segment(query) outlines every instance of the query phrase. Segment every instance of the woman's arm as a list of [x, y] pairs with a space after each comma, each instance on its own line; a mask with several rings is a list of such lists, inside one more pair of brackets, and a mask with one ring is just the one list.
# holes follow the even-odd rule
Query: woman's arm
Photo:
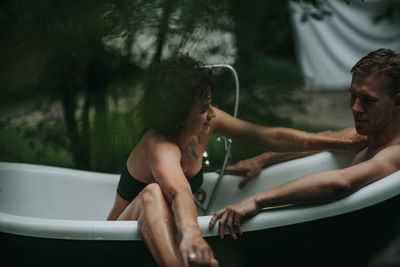
[[190, 260], [189, 255], [195, 253], [197, 257], [196, 261], [202, 263], [209, 263], [214, 259], [212, 251], [210, 247], [203, 238], [197, 222], [197, 215], [196, 208], [194, 203], [190, 186], [185, 176], [180, 164], [181, 157], [181, 153], [177, 145], [168, 141], [160, 141], [149, 150], [149, 160], [153, 175], [155, 179], [159, 184], [166, 198], [170, 204], [178, 234], [178, 238], [180, 242], [179, 248], [183, 258], [186, 263]]
[[352, 128], [347, 128], [333, 131], [329, 130], [327, 131], [317, 132], [316, 134], [323, 136], [325, 136], [337, 138], [344, 138], [357, 139], [362, 137], [356, 132], [356, 131], [354, 127]]
[[212, 131], [221, 135], [259, 147], [269, 151], [280, 152], [293, 152], [316, 151], [325, 149], [330, 150], [358, 150], [366, 145], [366, 138], [361, 136], [355, 136], [343, 138], [338, 138], [333, 136], [311, 133], [289, 128], [281, 127], [270, 127], [258, 125], [235, 118], [214, 106], [216, 117], [212, 122]]

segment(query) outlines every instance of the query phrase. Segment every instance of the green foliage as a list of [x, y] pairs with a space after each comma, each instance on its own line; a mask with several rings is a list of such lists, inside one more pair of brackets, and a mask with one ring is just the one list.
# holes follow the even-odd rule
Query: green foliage
[[[301, 107], [301, 103], [293, 102], [291, 95], [302, 83], [302, 77], [295, 60], [289, 16], [290, 12], [289, 1], [273, 0], [269, 1], [257, 0], [250, 3], [237, 0], [122, 0], [53, 1], [3, 0], [0, 4], [0, 109], [1, 160], [11, 160], [46, 163], [45, 158], [52, 162], [60, 155], [60, 165], [78, 168], [113, 172], [117, 170], [139, 138], [138, 126], [129, 114], [129, 109], [140, 94], [143, 75], [149, 63], [178, 52], [197, 53], [196, 58], [203, 60], [209, 57], [225, 53], [231, 44], [235, 49], [231, 59], [239, 74], [241, 89], [240, 117], [260, 123], [272, 125], [286, 122], [282, 115], [274, 113], [275, 107], [286, 104]], [[222, 73], [217, 75], [219, 79], [214, 103], [230, 113], [233, 109], [233, 87], [231, 74]], [[43, 121], [23, 125], [16, 123], [12, 119], [15, 113], [27, 113], [33, 110], [41, 110], [45, 115], [53, 104], [61, 105], [62, 116], [44, 116]], [[328, 14], [323, 5], [323, 1], [314, 0], [294, 1], [309, 4], [303, 9], [305, 19], [321, 19]], [[395, 0], [390, 2], [383, 17], [398, 18], [398, 5]], [[213, 36], [227, 34], [233, 36], [235, 44], [213, 43]], [[211, 142], [209, 156], [220, 155], [222, 145]], [[122, 100], [127, 103], [112, 106], [112, 100]], [[218, 162], [222, 160], [221, 155], [210, 161]], [[246, 148], [238, 148], [238, 155], [243, 152]]]
[[[91, 169], [97, 171], [118, 173], [122, 168], [131, 150], [137, 142], [139, 138], [139, 135], [134, 122], [127, 114], [110, 114], [110, 116], [107, 125], [110, 129], [108, 135], [109, 138], [107, 147], [103, 145], [103, 135], [97, 133], [96, 124], [92, 122], [90, 134], [90, 149]], [[133, 132], [129, 131], [134, 127]]]
[[[38, 123], [31, 123], [23, 122], [17, 125], [11, 125], [0, 128], [0, 161], [6, 161], [21, 162], [62, 166], [74, 168], [73, 157], [69, 148], [69, 140], [67, 137], [65, 124], [62, 119], [53, 117], [40, 120]], [[110, 139], [110, 146], [105, 152], [98, 133], [96, 133], [96, 125], [92, 117], [90, 124], [89, 143], [88, 145], [90, 158], [91, 170], [106, 172], [118, 173], [121, 169], [132, 148], [139, 140], [140, 137], [138, 129], [141, 127], [130, 113], [120, 114], [115, 113], [109, 115]]]
[[[68, 142], [64, 132], [63, 134], [63, 121], [59, 120], [58, 122], [50, 123], [46, 123], [46, 126], [42, 126], [42, 129], [38, 131], [35, 125], [30, 125], [25, 123], [17, 126], [11, 126], [0, 129], [0, 161], [28, 163], [50, 165], [73, 168], [74, 167], [70, 152], [65, 147], [65, 142]], [[49, 136], [57, 135], [57, 133], [61, 134], [54, 139], [60, 142], [54, 142], [54, 140], [47, 142]], [[55, 125], [62, 126], [59, 128]]]

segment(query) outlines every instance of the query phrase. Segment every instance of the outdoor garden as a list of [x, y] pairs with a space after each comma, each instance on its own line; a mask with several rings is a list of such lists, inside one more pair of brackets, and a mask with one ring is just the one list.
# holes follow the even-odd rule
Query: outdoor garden
[[[206, 64], [215, 63], [232, 64], [238, 73], [240, 84], [240, 103], [238, 117], [247, 120], [265, 125], [287, 126], [312, 131], [325, 130], [320, 127], [295, 123], [289, 114], [280, 114], [277, 107], [288, 106], [301, 112], [303, 103], [292, 97], [295, 92], [302, 89], [303, 81], [302, 72], [296, 58], [290, 19], [291, 10], [289, 1], [253, 1], [225, 0], [221, 1], [137, 0], [56, 1], [46, 0], [40, 1], [14, 0], [4, 1], [0, 4], [0, 154], [0, 161], [42, 164], [105, 172], [119, 173], [129, 152], [139, 139], [140, 126], [134, 116], [133, 109], [141, 95], [143, 78], [149, 65], [178, 52], [186, 53]], [[230, 73], [216, 70], [217, 87], [213, 101], [214, 105], [232, 113], [234, 102], [234, 81]], [[313, 8], [301, 10], [303, 21], [320, 20], [331, 14], [319, 1], [293, 1], [308, 2]], [[211, 140], [208, 150], [211, 171], [219, 168], [224, 156], [224, 145], [215, 138]], [[259, 149], [234, 142], [231, 162], [259, 153]], [[390, 17], [397, 16], [398, 4], [393, 3], [384, 15]]]
[[[115, 1], [109, 0], [74, 2], [66, 1], [36, 1], [2, 1], [0, 12], [1, 30], [0, 59], [0, 161], [33, 163], [107, 172], [118, 173], [128, 154], [139, 138], [139, 127], [131, 111], [141, 94], [143, 77], [149, 64], [179, 52], [186, 53], [205, 63], [223, 63], [232, 64], [238, 72], [241, 87], [239, 117], [266, 125], [306, 126], [293, 124], [287, 115], [275, 114], [274, 108], [280, 105], [295, 105], [301, 109], [301, 103], [292, 101], [291, 94], [302, 86], [301, 71], [296, 63], [289, 19], [290, 11], [287, 1], [257, 1], [252, 5], [238, 1]], [[217, 89], [212, 103], [233, 113], [234, 81], [230, 73], [217, 71]], [[224, 145], [214, 137], [208, 149], [212, 171], [220, 167], [224, 154]], [[232, 161], [258, 153], [260, 150], [234, 143]], [[324, 14], [322, 9], [320, 14], [303, 14], [318, 18]]]
[[[291, 112], [305, 113], [305, 100], [299, 96], [304, 88], [306, 79], [297, 57], [291, 17], [293, 13], [292, 3], [301, 3], [301, 23], [307, 23], [312, 20], [323, 20], [332, 15], [320, 0], [255, 0], [251, 1], [227, 0], [89, 0], [82, 1], [50, 0], [32, 1], [28, 0], [0, 0], [0, 162], [11, 162], [37, 164], [116, 174], [121, 172], [129, 154], [141, 138], [141, 125], [135, 114], [135, 108], [143, 93], [145, 76], [150, 65], [178, 53], [184, 53], [205, 64], [228, 64], [234, 67], [239, 77], [240, 91], [238, 118], [262, 125], [290, 127], [313, 132], [337, 129], [337, 125], [324, 126], [297, 121]], [[235, 80], [230, 72], [222, 69], [213, 69], [217, 85], [211, 104], [233, 114], [235, 103]], [[205, 166], [204, 172], [212, 172], [221, 168], [225, 155], [225, 144], [223, 138], [213, 135], [207, 148], [209, 165]], [[234, 141], [232, 146], [230, 164], [260, 154], [261, 149]], [[387, 0], [382, 15], [373, 18], [377, 23], [383, 19], [400, 19], [400, 2], [393, 0]], [[223, 254], [232, 261], [243, 261], [241, 254], [221, 243], [220, 248]], [[352, 1], [341, 0], [350, 6]]]

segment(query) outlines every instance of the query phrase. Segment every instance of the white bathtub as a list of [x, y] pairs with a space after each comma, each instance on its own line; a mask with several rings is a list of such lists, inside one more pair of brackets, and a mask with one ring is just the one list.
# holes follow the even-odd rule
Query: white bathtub
[[[14, 163], [0, 163], [0, 230], [9, 242], [14, 237], [22, 236], [44, 240], [54, 239], [59, 240], [123, 241], [140, 241], [141, 238], [136, 221], [109, 221], [105, 220], [114, 200], [116, 187], [119, 179], [119, 174], [108, 174], [45, 166]], [[397, 197], [400, 192], [400, 171], [365, 187], [351, 195], [335, 202], [321, 205], [272, 210], [263, 212], [250, 220], [243, 223], [244, 237], [251, 232], [259, 233], [264, 230], [273, 229], [278, 229], [282, 227], [325, 219], [367, 208]], [[349, 164], [354, 154], [350, 153], [339, 153], [323, 152], [311, 156], [282, 163], [264, 169], [260, 176], [252, 182], [243, 190], [238, 190], [237, 186], [242, 177], [228, 175], [224, 176], [221, 186], [211, 210], [213, 212], [226, 205], [265, 189], [294, 179], [309, 173], [344, 167]], [[208, 225], [211, 215], [198, 216], [198, 221], [204, 236], [210, 240], [217, 240], [217, 230], [208, 231]], [[202, 188], [206, 193], [205, 207], [218, 177], [217, 173], [205, 173], [205, 179]]]

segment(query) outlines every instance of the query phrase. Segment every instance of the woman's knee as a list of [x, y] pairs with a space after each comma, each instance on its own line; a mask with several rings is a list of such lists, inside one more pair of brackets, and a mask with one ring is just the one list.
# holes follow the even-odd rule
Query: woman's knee
[[[161, 189], [158, 183], [151, 183], [145, 187], [133, 201], [123, 210], [121, 214], [118, 218], [118, 220], [137, 220], [142, 223], [144, 214], [153, 214], [155, 210], [157, 214], [161, 214], [163, 210], [167, 209], [166, 201], [164, 197]], [[149, 213], [147, 211], [153, 211]]]

